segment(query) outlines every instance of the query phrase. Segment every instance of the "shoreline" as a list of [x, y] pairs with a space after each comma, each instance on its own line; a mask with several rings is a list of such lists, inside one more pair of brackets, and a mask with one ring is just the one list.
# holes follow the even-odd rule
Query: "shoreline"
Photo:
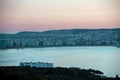
[[107, 45], [109, 46], [106, 46], [102, 45], [104, 46], [100, 45], [91, 45], [93, 46], [89, 45], [85, 45], [81, 46], [49, 46], [37, 47], [19, 47], [7, 48], [0, 48], [0, 50], [4, 50], [13, 49], [24, 49], [37, 48], [52, 48], [61, 47], [59, 48], [64, 47], [113, 47], [120, 48], [119, 46], [111, 46]]

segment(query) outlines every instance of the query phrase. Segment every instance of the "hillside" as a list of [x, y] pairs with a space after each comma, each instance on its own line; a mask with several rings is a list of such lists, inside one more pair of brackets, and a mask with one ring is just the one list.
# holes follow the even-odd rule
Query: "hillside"
[[1, 73], [0, 78], [2, 80], [120, 80], [120, 78], [116, 76], [117, 77], [113, 78], [107, 77], [102, 74], [104, 73], [98, 70], [88, 69], [70, 68], [64, 68], [60, 67], [52, 68], [42, 68], [26, 67], [0, 67], [0, 75]]
[[68, 29], [60, 30], [54, 30], [39, 32], [27, 31], [19, 32], [15, 34], [0, 34], [0, 47], [1, 49], [10, 48], [16, 48], [33, 47], [47, 47], [64, 46], [120, 46], [120, 28], [115, 28], [117, 29], [70, 29], [66, 30]]

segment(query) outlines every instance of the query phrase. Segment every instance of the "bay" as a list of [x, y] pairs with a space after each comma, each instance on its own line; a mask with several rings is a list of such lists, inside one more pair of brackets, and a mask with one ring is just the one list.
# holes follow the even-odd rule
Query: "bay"
[[12, 49], [0, 50], [0, 66], [18, 66], [20, 62], [49, 62], [54, 63], [54, 66], [57, 67], [78, 67], [86, 69], [90, 69], [90, 68], [102, 71], [103, 73], [104, 71], [105, 76], [110, 76], [114, 77], [116, 74], [120, 75], [120, 62], [119, 64], [120, 58], [120, 48], [113, 47], [99, 46], [96, 46], [92, 47], [59, 47], [41, 48], [32, 48], [16, 49]]

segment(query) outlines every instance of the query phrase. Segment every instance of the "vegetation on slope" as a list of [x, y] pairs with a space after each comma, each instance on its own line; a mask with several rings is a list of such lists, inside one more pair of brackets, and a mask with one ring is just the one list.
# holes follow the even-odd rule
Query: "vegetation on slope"
[[102, 72], [98, 70], [88, 69], [89, 70], [84, 69], [74, 68], [62, 68], [58, 67], [54, 68], [36, 68], [32, 67], [34, 68], [28, 67], [0, 67], [0, 80], [120, 80], [120, 79], [117, 75], [116, 78], [111, 78], [103, 76], [103, 72]]

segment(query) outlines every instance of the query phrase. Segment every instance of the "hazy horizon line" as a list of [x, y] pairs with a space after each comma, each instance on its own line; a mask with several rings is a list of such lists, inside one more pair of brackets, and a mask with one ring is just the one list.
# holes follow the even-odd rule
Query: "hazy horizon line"
[[67, 29], [69, 28], [66, 28], [62, 29], [54, 29], [42, 30], [37, 31], [39, 30], [25, 30], [21, 31], [9, 32], [0, 32], [2, 34], [15, 34], [21, 32], [42, 32], [51, 31], [64, 30], [95, 30], [108, 29], [120, 29], [120, 28], [73, 28]]

